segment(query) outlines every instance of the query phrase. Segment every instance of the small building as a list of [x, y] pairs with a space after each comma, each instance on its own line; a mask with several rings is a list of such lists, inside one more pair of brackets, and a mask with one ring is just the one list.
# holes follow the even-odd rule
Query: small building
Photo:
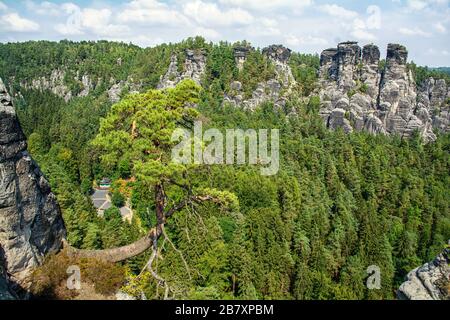
[[102, 189], [109, 189], [111, 187], [111, 183], [112, 183], [111, 179], [107, 178], [103, 178], [99, 183], [99, 188]]

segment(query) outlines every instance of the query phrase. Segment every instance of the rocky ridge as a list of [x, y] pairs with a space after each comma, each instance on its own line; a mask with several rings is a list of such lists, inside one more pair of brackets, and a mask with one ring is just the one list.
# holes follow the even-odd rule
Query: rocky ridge
[[449, 101], [450, 91], [443, 80], [435, 81], [431, 79], [421, 88], [417, 89], [413, 76], [407, 65], [408, 52], [405, 47], [397, 44], [388, 44], [386, 62], [384, 69], [380, 71], [380, 52], [378, 47], [372, 44], [360, 48], [357, 42], [345, 42], [339, 44], [337, 48], [324, 50], [321, 55], [319, 78], [319, 95], [322, 102], [320, 112], [328, 128], [333, 129], [342, 128], [345, 132], [360, 131], [364, 130], [374, 134], [398, 134], [403, 137], [410, 137], [416, 129], [426, 141], [432, 141], [436, 139], [433, 128], [449, 131]]
[[398, 299], [405, 300], [441, 300], [450, 299], [450, 265], [450, 248], [448, 248], [431, 262], [427, 263], [422, 266], [415, 269], [408, 273], [406, 281], [401, 285], [397, 293]]
[[[276, 108], [284, 108], [286, 101], [291, 93], [296, 83], [290, 67], [288, 63], [291, 54], [291, 50], [280, 45], [273, 45], [263, 49], [262, 53], [274, 64], [275, 68], [276, 77], [265, 82], [261, 82], [253, 92], [251, 99], [244, 99], [242, 82], [234, 81], [230, 86], [230, 92], [226, 93], [224, 99], [223, 103], [238, 107], [242, 107], [247, 110], [253, 110], [264, 102], [273, 101]], [[235, 48], [234, 55], [239, 70], [242, 70], [248, 53], [252, 48], [240, 48]]]
[[171, 61], [168, 70], [165, 75], [162, 76], [158, 85], [158, 89], [173, 88], [180, 82], [185, 79], [190, 79], [194, 80], [198, 84], [200, 84], [203, 75], [206, 67], [206, 53], [202, 50], [196, 50], [187, 49], [185, 52], [185, 60], [183, 66], [183, 70], [179, 72], [178, 63], [178, 58], [176, 54], [171, 55]]
[[27, 277], [32, 268], [40, 264], [46, 254], [59, 250], [62, 244], [62, 240], [65, 236], [65, 228], [59, 207], [47, 181], [37, 165], [28, 153], [26, 140], [19, 123], [9, 95], [2, 81], [0, 79], [0, 246], [3, 250], [5, 271], [9, 275], [10, 281], [19, 287], [26, 288], [29, 284]]
[[[97, 78], [93, 79], [89, 74], [80, 75], [78, 71], [73, 80], [80, 83], [81, 89], [78, 93], [74, 93], [67, 85], [65, 79], [67, 75], [66, 71], [62, 69], [54, 69], [49, 76], [43, 76], [31, 80], [30, 82], [22, 81], [20, 85], [24, 89], [28, 90], [32, 89], [42, 91], [48, 90], [68, 102], [75, 97], [85, 97], [98, 87], [102, 85], [104, 80], [101, 78]], [[107, 93], [110, 101], [114, 103], [120, 101], [120, 95], [125, 87], [129, 88], [130, 92], [139, 92], [142, 86], [142, 83], [136, 83], [132, 77], [128, 77], [125, 81], [123, 80], [118, 81], [113, 78], [110, 78], [107, 84]]]

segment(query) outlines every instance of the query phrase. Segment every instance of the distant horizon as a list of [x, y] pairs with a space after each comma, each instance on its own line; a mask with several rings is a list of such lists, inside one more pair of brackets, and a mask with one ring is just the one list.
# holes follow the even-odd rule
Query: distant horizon
[[388, 43], [399, 43], [408, 48], [410, 61], [423, 66], [437, 67], [450, 65], [450, 0], [392, 0], [388, 1], [312, 0], [120, 0], [24, 0], [20, 1], [0, 0], [0, 42], [21, 42], [33, 40], [59, 41], [65, 39], [73, 41], [92, 41], [96, 40], [121, 41], [143, 47], [152, 47], [162, 43], [176, 43], [186, 38], [198, 35], [216, 43], [221, 40], [232, 42], [244, 39], [261, 48], [274, 43], [282, 44], [296, 52], [309, 53], [318, 53], [348, 39], [354, 39], [362, 46], [369, 43], [377, 43], [383, 57]]

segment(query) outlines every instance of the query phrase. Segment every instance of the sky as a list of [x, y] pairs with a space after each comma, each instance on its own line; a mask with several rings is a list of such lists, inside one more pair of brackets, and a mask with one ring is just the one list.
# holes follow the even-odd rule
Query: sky
[[361, 46], [371, 43], [378, 44], [384, 56], [388, 43], [399, 43], [408, 47], [410, 59], [420, 65], [435, 66], [450, 66], [450, 0], [388, 0], [384, 1], [350, 0], [337, 1], [331, 0], [143, 0], [82, 0], [78, 1], [0, 0], [0, 43], [34, 40], [106, 40], [130, 42], [143, 47], [153, 46], [166, 42], [177, 42], [190, 36], [200, 35], [213, 42], [246, 40], [261, 48], [271, 44], [282, 44], [297, 52], [308, 53], [318, 53], [327, 48], [336, 47], [339, 42], [351, 40], [359, 42]]

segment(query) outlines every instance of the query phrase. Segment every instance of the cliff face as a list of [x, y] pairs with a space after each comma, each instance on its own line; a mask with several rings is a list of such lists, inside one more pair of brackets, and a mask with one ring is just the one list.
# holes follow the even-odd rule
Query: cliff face
[[[286, 101], [291, 93], [296, 83], [288, 62], [291, 55], [291, 50], [280, 45], [273, 45], [263, 49], [262, 53], [268, 58], [275, 67], [275, 71], [276, 75], [274, 79], [259, 83], [257, 87], [252, 93], [252, 97], [244, 100], [242, 83], [238, 81], [234, 81], [231, 85], [231, 91], [225, 94], [224, 103], [237, 107], [243, 107], [244, 109], [253, 110], [263, 103], [270, 101], [273, 102], [276, 108], [284, 108]], [[239, 70], [242, 70], [248, 53], [254, 48], [246, 48], [240, 47], [235, 49], [234, 53], [236, 62]]]
[[[75, 97], [85, 97], [98, 87], [103, 85], [104, 79], [100, 78], [94, 78], [88, 74], [81, 75], [78, 71], [73, 80], [81, 85], [81, 90], [77, 93], [72, 92], [70, 88], [66, 84], [65, 78], [67, 77], [67, 73], [62, 66], [60, 69], [56, 69], [51, 72], [50, 76], [42, 76], [27, 82], [21, 82], [21, 87], [28, 90], [31, 89], [41, 91], [48, 90], [68, 102]], [[126, 87], [128, 87], [130, 92], [137, 92], [141, 89], [142, 84], [137, 82], [131, 77], [129, 77], [125, 80], [118, 81], [111, 77], [106, 83], [109, 100], [114, 103], [119, 101], [122, 90]]]
[[449, 265], [450, 261], [450, 249], [446, 249], [443, 253], [438, 256], [435, 260], [415, 269], [408, 274], [405, 282], [400, 287], [397, 293], [397, 297], [402, 300], [446, 300], [450, 299], [450, 269]]
[[38, 265], [46, 254], [56, 251], [62, 246], [62, 240], [65, 236], [65, 229], [61, 214], [54, 195], [50, 190], [50, 186], [37, 165], [26, 151], [27, 143], [19, 123], [9, 95], [2, 81], [0, 79], [0, 246], [4, 253], [5, 267], [11, 281], [23, 287], [27, 286], [27, 278], [32, 267]]
[[200, 50], [189, 50], [189, 49], [185, 51], [185, 60], [183, 66], [183, 71], [180, 72], [178, 69], [178, 60], [177, 55], [172, 55], [170, 64], [167, 73], [161, 77], [160, 82], [158, 85], [158, 89], [162, 89], [175, 87], [179, 82], [185, 79], [190, 79], [194, 80], [198, 84], [200, 84], [201, 78], [203, 76], [206, 66], [206, 56], [204, 51]]
[[15, 295], [10, 288], [10, 284], [8, 278], [8, 276], [6, 270], [6, 263], [4, 255], [3, 249], [0, 245], [0, 301], [3, 300], [13, 300], [16, 298]]
[[387, 50], [386, 64], [383, 71], [379, 71], [380, 51], [376, 45], [368, 45], [361, 49], [356, 42], [346, 42], [338, 45], [338, 49], [328, 49], [322, 52], [321, 57], [320, 79], [321, 115], [330, 129], [342, 128], [346, 132], [365, 130], [374, 134], [398, 134], [403, 137], [410, 137], [416, 129], [426, 141], [432, 141], [436, 138], [433, 132], [433, 128], [445, 131], [449, 130], [448, 94], [449, 90], [442, 79], [437, 86], [435, 81], [431, 79], [424, 87], [417, 90], [413, 76], [407, 67], [407, 61], [408, 53], [405, 47], [397, 44], [389, 44]]

